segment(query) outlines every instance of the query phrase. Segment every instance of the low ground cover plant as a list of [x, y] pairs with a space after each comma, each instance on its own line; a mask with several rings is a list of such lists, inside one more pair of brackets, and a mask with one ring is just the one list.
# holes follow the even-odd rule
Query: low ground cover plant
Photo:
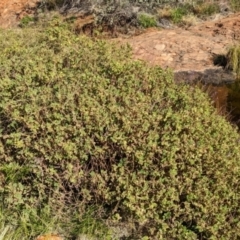
[[157, 22], [155, 17], [147, 14], [142, 14], [144, 13], [138, 15], [138, 21], [140, 26], [145, 27], [143, 28], [155, 27], [157, 26]]
[[166, 18], [172, 21], [173, 23], [178, 24], [184, 24], [186, 18], [190, 18], [193, 16], [200, 18], [205, 18], [221, 11], [219, 6], [218, 3], [206, 2], [198, 2], [193, 4], [193, 3], [186, 2], [175, 6], [166, 6], [162, 8], [159, 8], [158, 12], [160, 18]]
[[84, 230], [80, 226], [89, 226], [82, 221], [90, 214], [90, 222], [94, 227], [91, 233], [102, 239], [114, 239], [110, 231], [104, 227], [108, 224], [129, 224], [132, 228], [129, 239], [239, 239], [240, 165], [239, 133], [223, 117], [219, 116], [211, 105], [207, 96], [198, 89], [189, 86], [175, 84], [171, 72], [163, 70], [159, 67], [149, 67], [144, 63], [132, 60], [130, 46], [119, 47], [100, 40], [95, 40], [82, 36], [76, 36], [58, 19], [54, 19], [46, 29], [32, 29], [28, 28], [17, 31], [0, 30], [0, 177], [0, 205], [5, 217], [6, 225], [17, 229], [17, 236], [11, 235], [13, 239], [30, 239], [45, 231], [49, 231], [47, 222], [51, 221], [52, 228], [69, 239], [75, 239]]

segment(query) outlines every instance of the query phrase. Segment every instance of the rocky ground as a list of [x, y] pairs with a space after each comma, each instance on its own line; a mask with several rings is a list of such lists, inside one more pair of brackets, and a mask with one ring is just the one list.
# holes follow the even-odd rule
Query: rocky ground
[[220, 56], [226, 54], [228, 47], [236, 42], [240, 40], [240, 13], [236, 14], [232, 14], [226, 17], [221, 17], [216, 20], [207, 21], [188, 28], [188, 29], [179, 28], [169, 29], [149, 29], [144, 33], [138, 36], [134, 36], [129, 38], [124, 38], [113, 40], [122, 43], [128, 43], [132, 46], [135, 58], [144, 60], [153, 65], [159, 65], [165, 68], [170, 68], [174, 69], [176, 81], [184, 79], [191, 82], [197, 79], [200, 79], [207, 83], [219, 83], [233, 81], [235, 77], [231, 72], [223, 70], [221, 66], [214, 66], [214, 60], [218, 55]]
[[12, 26], [17, 26], [21, 18], [33, 12], [37, 2], [39, 2], [39, 0], [1, 0], [0, 3], [0, 27], [5, 28], [14, 27]]

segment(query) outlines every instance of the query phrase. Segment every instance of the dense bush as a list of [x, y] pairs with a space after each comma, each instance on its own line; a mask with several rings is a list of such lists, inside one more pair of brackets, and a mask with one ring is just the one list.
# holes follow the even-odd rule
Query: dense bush
[[182, 20], [183, 16], [187, 15], [189, 12], [188, 8], [184, 7], [186, 6], [180, 6], [182, 7], [173, 8], [170, 13], [170, 16], [173, 22], [176, 23], [180, 23]]
[[[71, 219], [85, 211], [90, 206], [104, 211], [101, 217], [120, 222], [130, 222], [134, 225], [132, 239], [172, 239], [239, 239], [240, 162], [239, 136], [236, 130], [221, 117], [216, 114], [205, 95], [198, 89], [176, 84], [172, 81], [172, 75], [158, 67], [151, 68], [140, 62], [132, 61], [129, 46], [118, 48], [103, 41], [90, 39], [86, 37], [76, 37], [56, 20], [45, 31], [26, 29], [18, 32], [0, 31], [1, 50], [0, 61], [0, 167], [1, 183], [0, 187], [1, 207], [7, 213], [6, 218], [13, 223], [17, 222], [21, 213], [28, 209], [41, 218], [47, 210], [59, 221], [66, 222], [62, 226], [73, 236], [77, 226], [72, 224]], [[26, 221], [31, 222], [32, 218], [28, 217]]]

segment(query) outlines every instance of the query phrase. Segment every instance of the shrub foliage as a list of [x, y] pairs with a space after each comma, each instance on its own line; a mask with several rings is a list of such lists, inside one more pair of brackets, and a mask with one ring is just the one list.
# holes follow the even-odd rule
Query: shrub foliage
[[238, 79], [240, 78], [240, 44], [236, 44], [232, 46], [228, 49], [227, 57], [226, 55], [227, 61], [227, 67], [233, 70], [234, 74], [235, 72]]
[[92, 40], [86, 37], [76, 37], [56, 20], [46, 30], [25, 29], [18, 32], [0, 31], [1, 50], [0, 63], [0, 167], [1, 183], [0, 187], [1, 207], [10, 213], [8, 219], [16, 219], [21, 211], [27, 208], [35, 209], [37, 214], [41, 214], [42, 209], [51, 209], [52, 213], [60, 217], [70, 209], [83, 212], [88, 206], [102, 207], [105, 211], [103, 217], [122, 222], [132, 221], [135, 227], [132, 238], [169, 239], [239, 239], [240, 164], [239, 137], [236, 130], [221, 117], [216, 114], [205, 94], [189, 86], [177, 85], [173, 82], [171, 73], [163, 71], [160, 67], [151, 68], [140, 62], [132, 60], [129, 46], [117, 47], [100, 40]]

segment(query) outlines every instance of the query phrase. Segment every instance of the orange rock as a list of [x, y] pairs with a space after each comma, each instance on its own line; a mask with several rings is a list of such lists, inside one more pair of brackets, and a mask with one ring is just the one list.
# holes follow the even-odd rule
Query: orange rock
[[46, 235], [42, 235], [37, 237], [35, 240], [63, 240], [63, 238], [57, 235], [48, 234]]

